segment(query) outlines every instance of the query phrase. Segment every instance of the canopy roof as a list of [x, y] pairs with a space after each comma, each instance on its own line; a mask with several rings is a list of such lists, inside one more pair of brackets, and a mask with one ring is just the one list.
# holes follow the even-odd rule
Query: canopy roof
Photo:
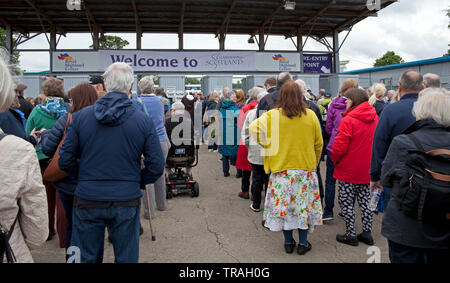
[[[276, 35], [282, 35], [288, 37], [296, 36], [299, 31], [304, 35], [316, 36], [320, 38], [333, 35], [333, 32], [345, 30], [369, 16], [376, 14], [375, 10], [371, 11], [366, 7], [367, 0], [296, 0], [295, 10], [288, 10], [284, 9], [285, 1], [275, 0], [124, 0], [82, 0], [82, 10], [69, 10], [66, 5], [66, 0], [0, 0], [0, 25], [11, 25], [13, 30], [24, 34], [45, 32], [50, 32], [51, 28], [59, 34], [80, 32], [84, 33], [93, 32], [95, 27], [98, 32], [111, 33], [135, 32], [146, 33], [168, 33], [225, 34], [239, 34], [258, 35], [262, 29], [265, 34]], [[381, 0], [381, 9], [397, 1]]]

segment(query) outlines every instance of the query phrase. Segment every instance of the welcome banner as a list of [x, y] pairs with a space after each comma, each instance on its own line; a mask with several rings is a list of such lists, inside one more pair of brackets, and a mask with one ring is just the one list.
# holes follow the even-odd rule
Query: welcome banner
[[208, 72], [212, 73], [217, 72], [280, 72], [284, 71], [293, 72], [301, 72], [300, 54], [298, 53], [239, 51], [155, 51], [130, 50], [111, 50], [89, 51], [71, 51], [65, 50], [52, 52], [51, 61], [51, 71], [58, 73], [102, 72], [111, 64], [117, 62], [124, 62], [129, 64], [133, 68], [135, 72], [156, 72], [160, 73], [169, 72]]

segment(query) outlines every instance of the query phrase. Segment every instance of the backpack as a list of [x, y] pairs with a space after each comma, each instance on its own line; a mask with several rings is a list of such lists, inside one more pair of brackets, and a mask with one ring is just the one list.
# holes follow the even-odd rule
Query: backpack
[[[398, 197], [401, 211], [405, 214], [419, 221], [420, 225], [426, 224], [430, 224], [434, 226], [446, 228], [444, 231], [450, 231], [450, 149], [437, 149], [432, 151], [426, 152], [418, 139], [412, 134], [409, 136], [419, 150], [409, 150], [406, 162], [406, 174], [401, 178]], [[445, 235], [437, 240], [444, 240], [450, 236], [450, 232]], [[431, 239], [433, 237], [427, 236]]]
[[[0, 263], [4, 263], [3, 262], [5, 255], [8, 263], [12, 263], [16, 261], [16, 259], [9, 243], [9, 240], [14, 230], [14, 228], [18, 218], [18, 216], [17, 216], [9, 230], [1, 224], [0, 225]], [[0, 142], [6, 135], [2, 133], [1, 133], [0, 134]]]

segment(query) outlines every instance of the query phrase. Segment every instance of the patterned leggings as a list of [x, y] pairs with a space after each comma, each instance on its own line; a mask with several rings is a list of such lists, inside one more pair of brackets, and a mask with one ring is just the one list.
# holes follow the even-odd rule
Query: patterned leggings
[[355, 218], [355, 211], [354, 209], [355, 197], [357, 200], [361, 210], [362, 224], [363, 232], [367, 233], [371, 233], [372, 229], [373, 217], [373, 213], [369, 210], [370, 195], [370, 191], [369, 184], [363, 185], [357, 184], [353, 184], [340, 181], [339, 184], [339, 194], [338, 201], [345, 219], [346, 225], [346, 236], [351, 237], [356, 237]]

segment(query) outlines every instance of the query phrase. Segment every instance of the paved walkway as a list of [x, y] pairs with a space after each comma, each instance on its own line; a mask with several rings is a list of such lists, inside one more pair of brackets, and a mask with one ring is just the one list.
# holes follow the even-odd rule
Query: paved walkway
[[[200, 197], [192, 198], [188, 195], [178, 196], [168, 201], [168, 210], [163, 212], [157, 211], [153, 224], [156, 236], [156, 241], [152, 243], [148, 222], [145, 218], [140, 219], [145, 231], [140, 242], [140, 262], [150, 263], [154, 262], [163, 263], [202, 263], [206, 262], [219, 263], [283, 263], [287, 262], [300, 263], [366, 263], [370, 256], [367, 252], [368, 246], [361, 244], [356, 248], [338, 243], [335, 239], [336, 233], [344, 233], [345, 225], [344, 220], [338, 217], [334, 220], [322, 226], [318, 226], [313, 233], [308, 235], [313, 249], [304, 256], [300, 256], [295, 253], [290, 255], [284, 252], [282, 232], [270, 232], [261, 226], [262, 212], [254, 213], [249, 209], [250, 201], [238, 198], [237, 195], [240, 190], [240, 179], [235, 179], [235, 168], [231, 169], [231, 177], [224, 178], [222, 172], [218, 154], [208, 152], [204, 146], [200, 151], [200, 159], [199, 166], [193, 169], [193, 175], [198, 181], [200, 185]], [[36, 262], [64, 262], [64, 249], [59, 249], [57, 236], [51, 241], [46, 243], [39, 249], [32, 252]], [[388, 262], [388, 253], [386, 240], [380, 233], [381, 216], [374, 216], [373, 234], [376, 246], [380, 248], [381, 262]], [[106, 242], [105, 247], [105, 262], [114, 262], [112, 245]], [[357, 229], [361, 229], [361, 223], [359, 213], [357, 213]], [[325, 165], [322, 161], [322, 176], [325, 176]], [[339, 207], [336, 202], [335, 211]], [[297, 231], [293, 234], [297, 239]]]

